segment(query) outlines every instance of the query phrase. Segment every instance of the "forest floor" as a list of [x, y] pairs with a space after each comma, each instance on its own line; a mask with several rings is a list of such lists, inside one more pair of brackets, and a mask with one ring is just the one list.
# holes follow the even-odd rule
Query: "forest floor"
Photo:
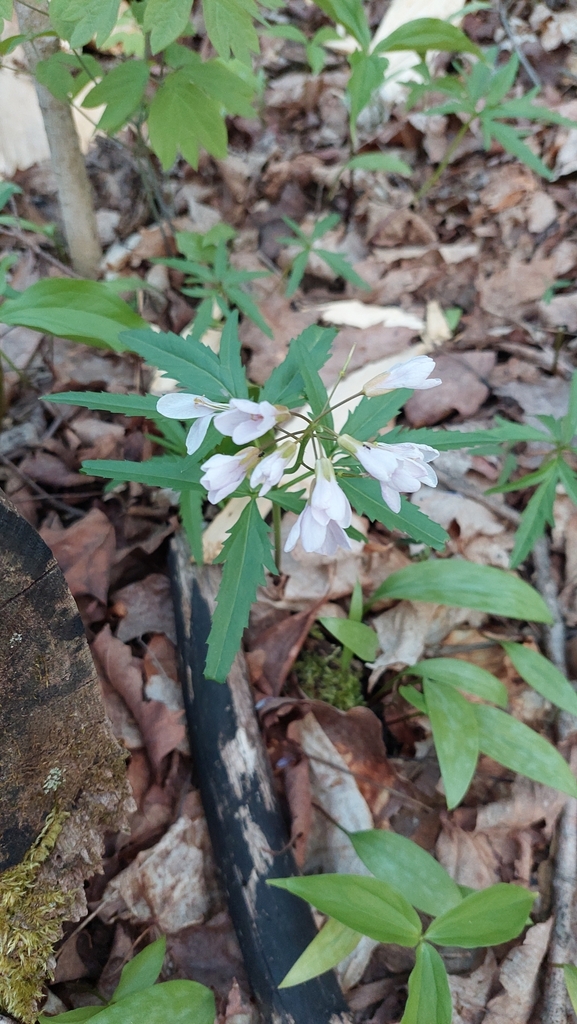
[[[442, 387], [414, 393], [402, 420], [413, 426], [490, 427], [498, 415], [519, 423], [566, 412], [577, 344], [577, 132], [557, 127], [538, 128], [530, 142], [555, 171], [550, 184], [495, 147], [485, 153], [480, 136], [469, 133], [438, 183], [419, 204], [414, 198], [458, 130], [459, 122], [397, 107], [361, 129], [367, 149], [386, 148], [413, 166], [411, 179], [361, 171], [336, 183], [338, 169], [349, 157], [344, 60], [335, 52], [317, 79], [307, 71], [299, 43], [264, 38], [260, 62], [269, 80], [258, 120], [231, 119], [229, 157], [220, 163], [204, 156], [197, 172], [181, 162], [164, 183], [177, 230], [205, 232], [221, 220], [235, 227], [231, 261], [239, 269], [271, 271], [250, 288], [274, 340], [247, 319], [240, 324], [244, 357], [251, 380], [261, 383], [281, 360], [291, 339], [313, 322], [340, 326], [324, 380], [333, 382], [354, 345], [350, 372], [412, 349], [433, 353]], [[221, 1022], [249, 1024], [254, 1018], [241, 955], [214, 872], [202, 807], [193, 784], [176, 667], [176, 636], [166, 564], [168, 540], [179, 527], [172, 493], [135, 483], [110, 487], [79, 472], [85, 458], [144, 459], [161, 452], [146, 421], [40, 402], [40, 397], [68, 389], [160, 394], [166, 385], [137, 359], [38, 335], [29, 329], [0, 327], [6, 405], [0, 431], [0, 486], [53, 550], [78, 604], [101, 678], [103, 699], [116, 736], [129, 753], [128, 775], [137, 806], [128, 833], [108, 837], [104, 871], [90, 882], [87, 894], [91, 917], [84, 928], [72, 924], [61, 945], [46, 1010], [53, 1012], [90, 1003], [95, 985], [106, 996], [113, 991], [121, 967], [144, 936], [167, 934], [169, 977], [187, 977], [214, 987]], [[538, 923], [520, 940], [492, 950], [455, 951], [448, 965], [458, 1023], [519, 1024], [539, 1019], [542, 970], [551, 923], [552, 839], [565, 797], [519, 777], [483, 757], [462, 806], [448, 814], [439, 785], [439, 768], [426, 724], [386, 682], [398, 668], [428, 656], [456, 655], [492, 671], [507, 687], [514, 716], [554, 738], [550, 705], [522, 683], [495, 637], [537, 643], [539, 636], [486, 615], [431, 605], [384, 602], [377, 608], [378, 658], [372, 672], [358, 665], [358, 689], [330, 668], [334, 649], [314, 621], [318, 614], [343, 616], [357, 577], [367, 596], [391, 573], [407, 564], [416, 550], [378, 524], [363, 523], [368, 542], [338, 556], [285, 557], [283, 583], [262, 588], [245, 639], [266, 744], [301, 868], [355, 871], [355, 862], [321, 808], [347, 828], [390, 827], [433, 852], [460, 884], [476, 887], [515, 880], [539, 892]], [[174, 252], [170, 223], [158, 224], [145, 195], [128, 145], [98, 137], [88, 157], [103, 244], [105, 277], [139, 276], [148, 286], [138, 293], [138, 312], [161, 329], [183, 332], [194, 318], [194, 306], [181, 291], [184, 275], [150, 261]], [[486, 498], [502, 471], [501, 457], [457, 452], [440, 456], [438, 489], [423, 488], [415, 500], [451, 534], [447, 554], [506, 569], [527, 490]], [[520, 1], [508, 16], [552, 108], [577, 119], [576, 65], [566, 13]], [[391, 1024], [402, 1016], [411, 951], [362, 943], [341, 978], [357, 1024]], [[334, 210], [342, 216], [325, 246], [345, 255], [370, 288], [363, 291], [337, 278], [325, 264], [311, 266], [295, 296], [286, 298], [285, 215], [305, 226]], [[551, 570], [566, 625], [568, 674], [577, 679], [577, 511], [566, 495], [558, 492], [550, 540]], [[0, 231], [2, 249], [19, 255], [10, 283], [16, 288], [69, 272], [44, 235]], [[18, 213], [39, 223], [59, 223], [54, 181], [48, 164], [16, 173]], [[505, 34], [497, 13], [482, 11], [468, 16], [463, 28], [483, 46]], [[215, 553], [224, 538], [216, 509], [208, 508], [209, 540]], [[521, 445], [517, 466], [527, 473], [539, 464], [540, 452]], [[313, 16], [304, 0], [287, 4], [300, 24]], [[519, 572], [538, 587], [530, 557]], [[189, 865], [186, 895], [178, 884], [181, 863]], [[156, 717], [139, 713], [149, 700], [159, 703]], [[386, 5], [376, 0], [371, 9], [376, 26]]]

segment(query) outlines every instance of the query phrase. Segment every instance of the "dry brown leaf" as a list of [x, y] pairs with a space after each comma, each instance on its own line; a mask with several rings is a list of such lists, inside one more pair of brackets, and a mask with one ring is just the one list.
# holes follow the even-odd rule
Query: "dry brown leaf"
[[234, 929], [227, 913], [222, 910], [203, 924], [185, 929], [174, 935], [167, 937], [167, 955], [174, 968], [174, 977], [193, 979], [212, 988], [223, 1001], [227, 999], [234, 979], [238, 980], [245, 998], [248, 998], [248, 988], [242, 955]]
[[463, 830], [446, 817], [442, 822], [442, 830], [437, 841], [435, 853], [438, 860], [458, 884], [477, 889], [483, 889], [501, 881], [500, 875], [497, 869], [498, 864], [494, 849], [485, 834], [479, 834]]
[[539, 234], [551, 226], [555, 221], [557, 217], [557, 207], [552, 197], [547, 193], [543, 191], [537, 191], [532, 196], [527, 208], [527, 226], [529, 231], [535, 234]]
[[[308, 759], [304, 758], [297, 762], [291, 761], [283, 771], [283, 778], [286, 797], [289, 805], [291, 820], [291, 838], [295, 860], [300, 870], [304, 867], [308, 843], [313, 820], [312, 793]], [[290, 741], [293, 737], [297, 723], [291, 722], [288, 727], [287, 736]]]
[[490, 350], [482, 352], [469, 352], [451, 355], [441, 355], [435, 358], [436, 366], [435, 372], [443, 382], [440, 386], [429, 390], [415, 392], [406, 404], [404, 410], [411, 425], [415, 427], [427, 426], [437, 424], [456, 411], [463, 417], [473, 416], [489, 396], [489, 389], [486, 380], [496, 361], [496, 354]]
[[521, 319], [524, 307], [528, 304], [540, 300], [548, 287], [552, 285], [555, 279], [555, 259], [535, 258], [527, 263], [521, 262], [517, 256], [513, 255], [508, 266], [503, 270], [497, 271], [489, 277], [479, 276], [476, 283], [479, 293], [479, 303], [483, 309], [510, 322]]
[[508, 383], [492, 388], [497, 395], [515, 400], [521, 407], [525, 413], [526, 421], [538, 427], [539, 421], [535, 418], [539, 415], [552, 415], [558, 418], [566, 413], [568, 407], [570, 383], [560, 377], [542, 377], [538, 383], [530, 383], [519, 380], [513, 380]]
[[0, 328], [0, 349], [5, 357], [9, 367], [19, 370], [23, 370], [27, 367], [34, 355], [43, 336], [42, 334], [24, 327], [9, 327], [3, 324]]
[[104, 604], [107, 602], [111, 567], [115, 552], [115, 531], [107, 517], [99, 509], [93, 508], [85, 517], [66, 529], [41, 528], [40, 534], [51, 549], [63, 572], [74, 598], [91, 594]]
[[518, 776], [513, 784], [509, 798], [493, 802], [478, 809], [477, 814], [476, 831], [488, 832], [492, 830], [501, 828], [513, 831], [517, 829], [527, 829], [544, 820], [543, 834], [547, 840], [551, 838], [557, 820], [567, 798], [563, 793], [531, 781], [523, 776]]
[[528, 929], [522, 945], [516, 947], [508, 953], [501, 966], [499, 981], [505, 991], [488, 1002], [487, 1013], [483, 1020], [483, 1024], [526, 1024], [532, 1012], [537, 996], [537, 982], [539, 969], [547, 950], [553, 918]]
[[255, 1007], [250, 1005], [244, 998], [237, 982], [235, 978], [227, 1001], [224, 1019], [228, 1024], [256, 1024], [257, 1018], [257, 1012]]
[[169, 578], [162, 574], [154, 573], [141, 580], [130, 584], [113, 593], [111, 599], [115, 605], [115, 610], [121, 617], [116, 632], [117, 638], [125, 643], [148, 633], [164, 634], [176, 644], [176, 632]]
[[155, 700], [144, 701], [142, 667], [142, 661], [133, 657], [130, 648], [111, 635], [110, 628], [107, 624], [96, 638], [92, 646], [93, 653], [98, 660], [106, 677], [115, 690], [119, 693], [129, 708], [141, 731], [153, 770], [158, 779], [164, 757], [179, 746], [185, 736], [185, 729], [182, 723], [182, 712], [169, 709], [165, 704]]
[[118, 917], [141, 923], [155, 923], [165, 934], [174, 934], [203, 920], [210, 909], [211, 895], [207, 885], [205, 862], [209, 849], [208, 830], [203, 816], [194, 820], [182, 815], [155, 846], [138, 854], [133, 863], [108, 883], [103, 898], [103, 905], [99, 913], [100, 918], [108, 922]]
[[451, 532], [451, 540], [449, 550], [462, 555], [470, 561], [491, 565], [506, 569], [509, 567], [509, 556], [514, 546], [515, 536], [513, 532], [506, 529], [504, 523], [488, 509], [471, 499], [465, 498], [458, 493], [431, 489], [425, 486], [413, 499], [413, 503], [417, 505], [425, 514]]
[[437, 240], [436, 234], [432, 227], [418, 214], [408, 209], [397, 209], [384, 205], [372, 204], [371, 213], [371, 219], [367, 233], [367, 241], [376, 246], [390, 247], [402, 245], [433, 245]]
[[76, 935], [65, 942], [59, 951], [59, 955], [54, 976], [54, 984], [78, 980], [88, 976], [90, 972], [80, 955], [78, 951], [78, 941], [81, 935]]
[[115, 738], [129, 751], [137, 751], [144, 747], [144, 740], [133, 715], [122, 698], [106, 679], [101, 676], [99, 680], [101, 692], [108, 718]]
[[488, 996], [498, 969], [497, 963], [493, 951], [489, 949], [482, 965], [467, 976], [449, 974], [449, 983], [453, 1004], [453, 1011], [452, 1024], [479, 1024], [483, 1021]]
[[[394, 269], [385, 274], [378, 284], [372, 297], [374, 301], [384, 306], [393, 305], [401, 301], [405, 295], [411, 294], [422, 288], [437, 272], [435, 268], [430, 266], [413, 266], [413, 267]], [[376, 355], [371, 358], [376, 358]]]
[[539, 302], [539, 311], [544, 321], [552, 327], [563, 327], [571, 333], [577, 332], [577, 292], [571, 292], [554, 296], [549, 303]]
[[529, 169], [518, 163], [513, 163], [499, 168], [491, 173], [489, 184], [480, 192], [480, 199], [490, 212], [495, 213], [518, 205], [525, 196], [534, 192], [537, 187], [535, 176]]
[[287, 297], [278, 290], [259, 303], [260, 312], [273, 331], [274, 342], [246, 317], [243, 321], [239, 332], [242, 345], [249, 350], [251, 354], [248, 366], [248, 372], [251, 379], [261, 384], [267, 380], [273, 369], [284, 360], [291, 340], [301, 334], [305, 328], [316, 322], [318, 313], [314, 309], [297, 311]]
[[318, 603], [315, 606], [297, 614], [289, 615], [259, 635], [252, 641], [248, 657], [252, 681], [265, 694], [279, 696], [289, 673], [300, 651], [318, 612]]
[[368, 707], [355, 707], [345, 713], [319, 701], [311, 704], [315, 717], [345, 762], [369, 808], [375, 823], [379, 825], [399, 808], [398, 798], [391, 792], [401, 793], [406, 790], [405, 784], [400, 778], [388, 758], [383, 738], [381, 722]]
[[394, 355], [406, 351], [419, 332], [418, 327], [390, 327], [383, 324], [361, 329], [347, 326], [340, 330], [332, 346], [330, 358], [320, 372], [322, 380], [328, 387], [335, 382], [340, 371], [354, 349], [349, 365], [350, 372], [362, 367], [370, 361]]
[[460, 608], [453, 608], [422, 602], [414, 603], [401, 600], [397, 605], [374, 618], [372, 623], [379, 638], [380, 652], [375, 660], [370, 680], [371, 687], [386, 668], [400, 669], [418, 662], [422, 657], [427, 645], [440, 643], [456, 625], [467, 622], [474, 626], [480, 626], [486, 617], [482, 613]]
[[83, 486], [94, 478], [69, 470], [61, 459], [45, 451], [40, 450], [26, 457], [20, 465], [21, 471], [33, 480], [43, 485], [63, 488]]

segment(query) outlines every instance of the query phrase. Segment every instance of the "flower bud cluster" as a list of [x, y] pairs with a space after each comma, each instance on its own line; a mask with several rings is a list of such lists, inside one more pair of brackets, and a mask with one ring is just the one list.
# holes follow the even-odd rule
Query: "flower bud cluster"
[[[304, 466], [313, 477], [307, 502], [288, 535], [284, 550], [290, 553], [299, 541], [304, 551], [333, 556], [338, 548], [351, 548], [346, 531], [352, 522], [351, 504], [337, 480], [333, 463], [325, 454], [315, 458], [315, 467], [306, 467], [302, 453], [308, 440], [316, 447], [326, 439], [327, 428], [318, 426], [322, 416], [313, 419], [305, 417], [306, 425], [288, 436], [282, 425], [291, 415], [286, 407], [273, 405], [267, 401], [232, 398], [228, 403], [212, 402], [203, 396], [178, 393], [163, 396], [157, 403], [157, 411], [167, 417], [182, 420], [195, 420], [185, 439], [189, 456], [201, 447], [212, 421], [218, 431], [240, 446], [262, 438], [261, 444], [244, 447], [233, 455], [216, 453], [202, 463], [201, 484], [207, 489], [209, 502], [216, 504], [230, 496], [248, 477], [250, 486], [262, 497], [279, 484], [291, 464], [297, 457], [297, 467]], [[332, 432], [340, 450], [354, 456], [362, 470], [379, 483], [383, 500], [394, 513], [401, 511], [401, 493], [415, 493], [424, 484], [435, 486], [438, 478], [430, 464], [440, 453], [429, 445], [359, 441], [347, 434], [337, 436]], [[369, 398], [400, 388], [424, 390], [439, 385], [441, 380], [429, 377], [435, 364], [429, 356], [420, 356], [397, 365], [367, 383], [361, 392]], [[281, 435], [277, 441], [271, 433], [275, 430]]]

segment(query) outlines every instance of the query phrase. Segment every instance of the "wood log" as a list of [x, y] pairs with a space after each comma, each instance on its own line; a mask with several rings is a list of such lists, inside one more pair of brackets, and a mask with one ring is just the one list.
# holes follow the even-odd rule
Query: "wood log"
[[[0, 493], [0, 705], [2, 709], [2, 741], [0, 747], [0, 1009], [22, 1019], [33, 1020], [43, 982], [50, 973], [52, 945], [58, 939], [63, 920], [77, 920], [87, 912], [83, 882], [101, 868], [103, 831], [123, 827], [131, 801], [126, 780], [124, 753], [112, 735], [101, 699], [98, 681], [77, 608], [58, 565], [41, 537]], [[28, 935], [35, 954], [24, 954]]]
[[293, 988], [279, 990], [277, 986], [317, 932], [309, 907], [286, 892], [266, 885], [267, 879], [298, 874], [275, 792], [269, 764], [260, 734], [243, 653], [238, 654], [225, 685], [204, 678], [206, 646], [220, 578], [220, 568], [192, 566], [186, 540], [179, 534], [171, 543], [170, 564], [176, 617], [180, 667], [192, 754], [215, 857], [228, 897], [229, 911], [238, 936], [251, 985], [266, 1024], [350, 1024], [351, 1017], [333, 972]]

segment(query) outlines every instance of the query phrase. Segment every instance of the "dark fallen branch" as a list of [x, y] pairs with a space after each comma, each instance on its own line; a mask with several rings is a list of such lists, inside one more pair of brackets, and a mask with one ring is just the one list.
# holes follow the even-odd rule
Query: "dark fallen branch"
[[288, 834], [278, 805], [266, 753], [262, 744], [243, 655], [237, 656], [225, 685], [203, 678], [206, 647], [220, 574], [219, 568], [191, 566], [185, 540], [180, 536], [172, 541], [170, 560], [184, 696], [192, 754], [216, 861], [227, 891], [230, 914], [238, 936], [251, 985], [266, 1024], [349, 1024], [351, 1018], [333, 973], [293, 988], [279, 991], [278, 984], [317, 932], [309, 908], [286, 892], [267, 886], [267, 879], [298, 873], [288, 843]]

